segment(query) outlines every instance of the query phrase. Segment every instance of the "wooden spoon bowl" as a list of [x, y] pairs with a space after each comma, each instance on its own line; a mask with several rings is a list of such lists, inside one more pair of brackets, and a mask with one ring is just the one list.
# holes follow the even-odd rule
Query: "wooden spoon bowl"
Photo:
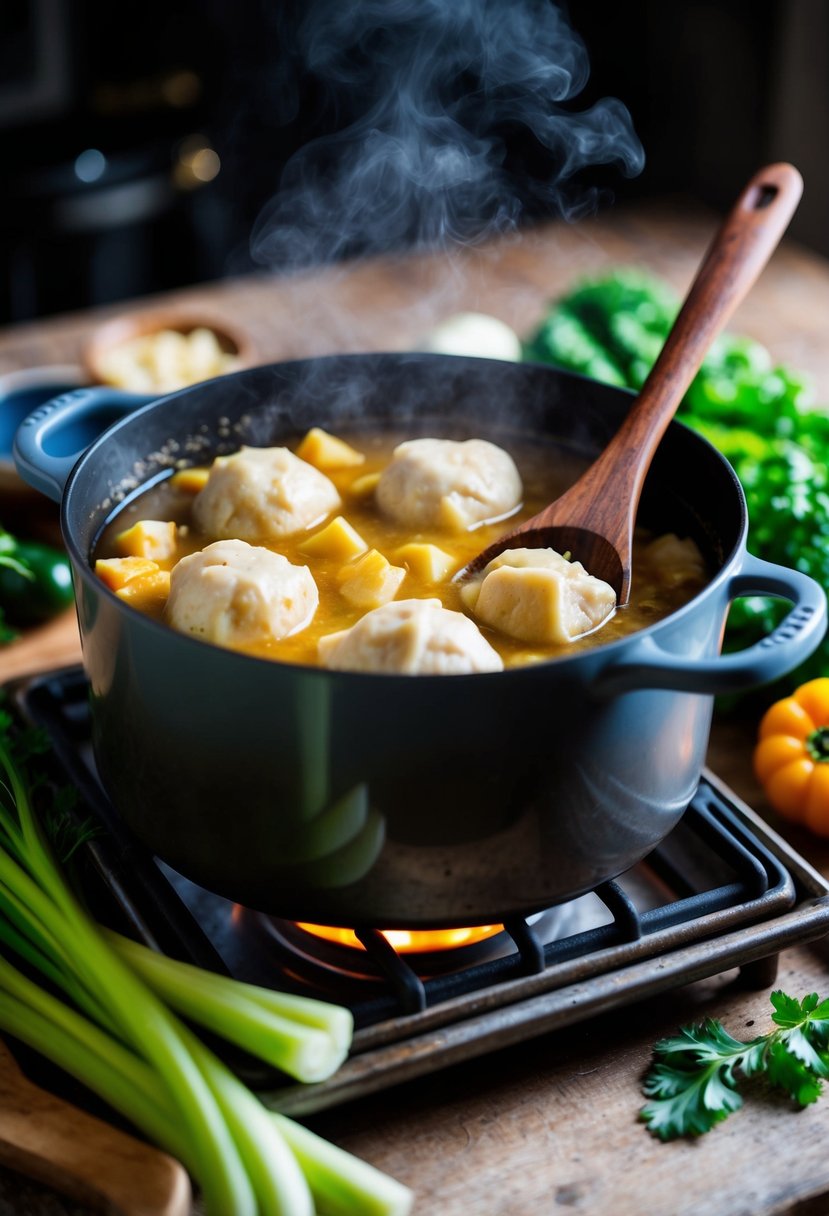
[[706, 254], [662, 350], [627, 417], [599, 457], [561, 497], [476, 556], [454, 577], [466, 579], [482, 569], [505, 549], [517, 547], [550, 547], [581, 562], [589, 573], [611, 584], [621, 607], [629, 600], [633, 529], [644, 480], [657, 447], [710, 346], [760, 274], [780, 240], [799, 202], [803, 186], [799, 172], [788, 164], [774, 164], [755, 174], [742, 192]]

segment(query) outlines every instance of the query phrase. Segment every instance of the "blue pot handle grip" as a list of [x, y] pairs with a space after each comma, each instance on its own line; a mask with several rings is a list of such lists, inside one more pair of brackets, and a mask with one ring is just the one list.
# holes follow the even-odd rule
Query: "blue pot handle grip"
[[97, 386], [67, 392], [43, 404], [22, 421], [14, 437], [13, 456], [18, 473], [27, 483], [57, 502], [61, 500], [66, 482], [72, 469], [84, 452], [96, 438], [118, 419], [155, 400], [158, 396], [146, 396], [105, 387]]
[[640, 689], [663, 689], [705, 694], [716, 694], [742, 692], [773, 681], [793, 670], [812, 654], [824, 636], [827, 620], [826, 596], [821, 586], [812, 578], [800, 572], [767, 562], [746, 553], [740, 569], [732, 576], [727, 589], [729, 600], [747, 596], [779, 597], [791, 601], [792, 609], [770, 635], [742, 651], [710, 658], [689, 658], [665, 651], [650, 634], [631, 638], [623, 661], [606, 666], [597, 678], [596, 690], [601, 695], [612, 695]]

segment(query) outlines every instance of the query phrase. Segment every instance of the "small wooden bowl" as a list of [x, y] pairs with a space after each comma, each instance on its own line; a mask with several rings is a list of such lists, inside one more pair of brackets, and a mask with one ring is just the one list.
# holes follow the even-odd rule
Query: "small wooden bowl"
[[[104, 365], [105, 356], [118, 347], [135, 339], [166, 331], [172, 331], [186, 335], [198, 329], [207, 329], [214, 334], [221, 350], [235, 357], [237, 363], [233, 370], [254, 365], [260, 361], [251, 337], [222, 318], [211, 315], [171, 309], [151, 309], [120, 315], [104, 323], [95, 330], [81, 352], [82, 363], [91, 381], [98, 384], [113, 383], [107, 376]], [[159, 395], [168, 390], [159, 389]]]

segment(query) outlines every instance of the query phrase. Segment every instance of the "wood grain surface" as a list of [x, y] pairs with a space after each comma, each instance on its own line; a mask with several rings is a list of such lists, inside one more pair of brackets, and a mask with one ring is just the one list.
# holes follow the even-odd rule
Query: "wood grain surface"
[[[200, 307], [250, 333], [264, 361], [352, 351], [405, 349], [418, 344], [435, 324], [462, 309], [475, 309], [499, 317], [523, 335], [537, 325], [544, 302], [567, 290], [577, 279], [623, 265], [640, 266], [664, 277], [682, 295], [686, 292], [719, 218], [679, 200], [639, 205], [574, 225], [540, 226], [512, 238], [451, 255], [403, 256], [311, 271], [286, 278], [250, 277], [213, 283], [91, 311], [7, 327], [0, 332], [0, 372], [46, 364], [79, 363], [84, 344], [103, 321], [124, 312], [169, 305], [194, 311]], [[825, 339], [829, 296], [826, 261], [788, 241], [781, 246], [752, 292], [735, 314], [730, 328], [766, 343], [776, 360], [811, 373], [819, 399], [829, 403], [829, 344]]]
[[[583, 1216], [804, 1216], [829, 1212], [829, 1100], [797, 1114], [781, 1099], [757, 1099], [697, 1143], [658, 1144], [637, 1121], [643, 1075], [653, 1041], [704, 1013], [721, 1018], [737, 1037], [748, 1037], [769, 1027], [769, 993], [743, 991], [731, 973], [412, 1083], [309, 1120], [312, 1127], [415, 1188], [415, 1216], [510, 1216], [573, 1211]], [[416, 345], [434, 324], [460, 309], [475, 309], [500, 317], [524, 335], [536, 324], [545, 302], [583, 276], [621, 265], [639, 265], [660, 274], [684, 294], [716, 226], [716, 217], [679, 203], [639, 206], [574, 226], [553, 225], [454, 257], [403, 257], [307, 273], [288, 279], [253, 278], [195, 287], [169, 296], [7, 329], [0, 334], [0, 370], [77, 360], [90, 333], [106, 317], [158, 303], [203, 308], [248, 329], [264, 361], [343, 351], [401, 349]], [[811, 374], [818, 399], [829, 403], [829, 264], [785, 241], [730, 325], [768, 345], [774, 358]], [[821, 872], [829, 875], [829, 848], [774, 821], [750, 773], [754, 721], [715, 721], [709, 763], [745, 800], [766, 815]], [[77, 641], [70, 616], [0, 652], [0, 681], [21, 666], [76, 660]], [[782, 957], [778, 983], [798, 996], [814, 989], [829, 996], [829, 978], [824, 947], [790, 949]], [[0, 1211], [49, 1216], [80, 1210], [8, 1172], [0, 1171]]]
[[6, 1045], [0, 1041], [0, 1163], [38, 1179], [81, 1201], [120, 1216], [187, 1216], [191, 1208], [191, 1187], [184, 1168], [169, 1156], [31, 1083], [22, 1073]]

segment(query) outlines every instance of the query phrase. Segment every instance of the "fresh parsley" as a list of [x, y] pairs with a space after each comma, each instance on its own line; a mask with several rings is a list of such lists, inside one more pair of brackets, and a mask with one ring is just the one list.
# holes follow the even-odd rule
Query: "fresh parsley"
[[815, 992], [799, 1000], [777, 990], [770, 995], [776, 1029], [745, 1043], [733, 1038], [718, 1020], [706, 1019], [698, 1025], [681, 1028], [678, 1034], [658, 1042], [654, 1048], [654, 1059], [642, 1087], [648, 1100], [639, 1115], [654, 1135], [665, 1141], [682, 1136], [698, 1136], [710, 1130], [744, 1103], [737, 1086], [741, 1078], [761, 1077], [771, 1086], [783, 1089], [802, 1108], [814, 1102], [821, 1095], [823, 1079], [829, 1076], [829, 999], [820, 1001]]
[[[57, 783], [40, 760], [49, 754], [51, 745], [47, 732], [42, 728], [22, 725], [16, 722], [9, 708], [8, 694], [0, 688], [0, 747], [5, 747], [10, 758], [26, 781], [29, 795], [38, 814], [48, 840], [61, 863], [68, 863], [79, 847], [99, 834], [100, 829], [90, 816], [81, 817], [80, 797], [76, 787], [67, 783]], [[7, 789], [7, 784], [1, 783], [0, 790]]]

